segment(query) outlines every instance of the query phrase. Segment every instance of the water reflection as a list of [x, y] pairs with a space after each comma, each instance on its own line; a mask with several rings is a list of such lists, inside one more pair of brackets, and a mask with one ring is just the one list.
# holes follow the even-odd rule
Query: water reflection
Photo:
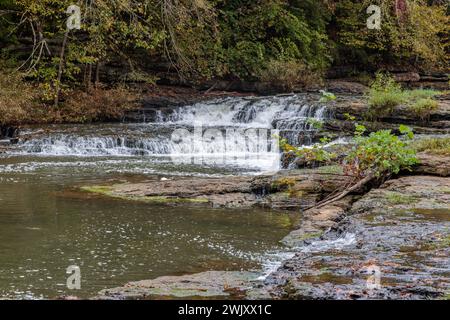
[[[122, 285], [128, 281], [147, 279], [163, 275], [196, 272], [212, 269], [223, 270], [258, 269], [266, 252], [278, 249], [278, 241], [288, 232], [293, 218], [286, 214], [266, 212], [259, 210], [227, 210], [203, 208], [169, 207], [109, 199], [81, 192], [78, 188], [85, 185], [110, 183], [123, 180], [140, 181], [160, 178], [152, 175], [134, 175], [109, 171], [100, 163], [85, 166], [66, 160], [23, 157], [0, 158], [0, 204], [0, 296], [11, 296], [25, 298], [54, 297], [65, 294], [89, 297], [102, 289]], [[82, 290], [74, 292], [66, 290], [66, 268], [70, 265], [80, 265], [82, 276]], [[24, 169], [31, 163], [37, 163], [32, 170]], [[63, 166], [53, 165], [60, 162], [68, 163]], [[8, 171], [4, 168], [20, 168]]]

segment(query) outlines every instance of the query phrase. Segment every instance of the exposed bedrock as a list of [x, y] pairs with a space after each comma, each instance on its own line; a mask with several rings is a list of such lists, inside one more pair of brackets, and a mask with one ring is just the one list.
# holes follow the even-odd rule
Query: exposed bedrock
[[[450, 286], [450, 248], [449, 244], [450, 210], [450, 178], [427, 176], [410, 176], [388, 181], [379, 188], [371, 191], [356, 201], [348, 211], [340, 211], [325, 207], [314, 213], [316, 218], [326, 215], [340, 220], [319, 238], [298, 243], [298, 252], [293, 258], [289, 259], [264, 282], [272, 298], [311, 299], [423, 299], [448, 297]], [[314, 250], [320, 246], [321, 250]]]
[[325, 121], [324, 128], [328, 130], [353, 133], [354, 129], [354, 121], [346, 121], [346, 114], [353, 116], [362, 124], [366, 126], [369, 131], [374, 131], [382, 129], [390, 129], [397, 130], [400, 124], [406, 124], [412, 127], [415, 133], [450, 133], [450, 100], [446, 99], [439, 100], [438, 107], [430, 112], [429, 116], [423, 119], [412, 111], [409, 107], [403, 105], [396, 107], [390, 115], [377, 119], [377, 121], [367, 121], [367, 113], [371, 108], [360, 95], [359, 97], [339, 97], [337, 101], [330, 105], [329, 108], [333, 116]]
[[97, 186], [83, 187], [84, 190], [116, 198], [140, 201], [176, 204], [208, 205], [214, 207], [248, 207], [257, 206], [283, 210], [288, 209], [300, 209], [310, 207], [329, 193], [351, 182], [353, 177], [337, 174], [322, 173], [323, 168], [316, 170], [292, 170], [273, 175], [268, 175], [253, 177], [196, 178], [186, 178], [163, 181], [152, 181], [141, 183], [126, 183], [107, 186]]

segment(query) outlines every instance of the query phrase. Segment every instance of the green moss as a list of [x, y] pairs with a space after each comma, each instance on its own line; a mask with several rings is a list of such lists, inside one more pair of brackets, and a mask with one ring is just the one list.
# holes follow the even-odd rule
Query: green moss
[[113, 187], [111, 186], [84, 186], [80, 188], [80, 189], [87, 192], [96, 193], [100, 194], [109, 195], [112, 193]]
[[343, 174], [343, 167], [338, 165], [333, 165], [331, 166], [323, 166], [318, 168], [317, 171], [318, 173], [329, 174]]
[[387, 201], [391, 204], [408, 204], [412, 203], [417, 202], [417, 199], [415, 197], [406, 195], [400, 193], [394, 192], [388, 192], [386, 195], [386, 197]]
[[450, 194], [450, 188], [448, 187], [444, 187], [439, 190], [446, 194]]
[[272, 189], [277, 190], [284, 191], [282, 190], [287, 190], [295, 185], [296, 181], [295, 179], [287, 177], [283, 177], [276, 180], [272, 183]]
[[411, 100], [428, 99], [432, 98], [442, 93], [439, 91], [427, 89], [416, 89], [414, 90], [410, 90], [404, 91], [404, 93], [407, 99]]
[[323, 233], [324, 232], [315, 232], [313, 233], [306, 233], [298, 238], [297, 239], [301, 241], [307, 240], [320, 237]]
[[80, 188], [81, 190], [106, 196], [114, 198], [119, 199], [130, 201], [137, 201], [151, 203], [207, 203], [210, 201], [205, 198], [183, 198], [177, 197], [155, 196], [135, 196], [125, 195], [118, 193], [114, 192], [114, 186], [85, 186]]

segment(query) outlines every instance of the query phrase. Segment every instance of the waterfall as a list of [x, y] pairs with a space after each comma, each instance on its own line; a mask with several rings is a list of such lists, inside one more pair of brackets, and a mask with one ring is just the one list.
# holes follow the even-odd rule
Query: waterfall
[[41, 132], [32, 130], [23, 135], [18, 149], [23, 153], [58, 156], [171, 156], [175, 158], [192, 156], [204, 158], [231, 158], [242, 157], [258, 161], [262, 158], [272, 157], [274, 162], [279, 160], [276, 134], [286, 138], [290, 143], [295, 145], [311, 143], [315, 130], [311, 118], [321, 122], [327, 115], [327, 108], [310, 97], [299, 95], [288, 96], [223, 98], [172, 109], [168, 112], [157, 111], [152, 122], [136, 124], [112, 124], [68, 126], [57, 126]]

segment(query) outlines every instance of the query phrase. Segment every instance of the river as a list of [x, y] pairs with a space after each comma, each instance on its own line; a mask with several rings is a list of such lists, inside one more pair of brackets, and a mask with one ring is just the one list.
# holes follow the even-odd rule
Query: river
[[[280, 154], [276, 144], [278, 134], [297, 144], [310, 144], [312, 128], [307, 119], [321, 120], [325, 115], [327, 109], [318, 103], [313, 105], [296, 96], [261, 98], [228, 98], [175, 109], [170, 114], [159, 114], [152, 122], [128, 124], [57, 125], [25, 128], [20, 133], [20, 142], [11, 151], [0, 155], [0, 296], [27, 299], [52, 298], [64, 295], [90, 297], [102, 289], [122, 285], [129, 281], [147, 279], [165, 275], [181, 274], [212, 270], [256, 270], [262, 272], [270, 265], [270, 256], [282, 250], [280, 240], [287, 234], [298, 217], [295, 213], [277, 212], [259, 209], [244, 210], [183, 206], [168, 206], [105, 198], [82, 191], [83, 186], [110, 184], [123, 181], [154, 181], [164, 179], [181, 179], [187, 176], [200, 176], [255, 175], [279, 170]], [[80, 266], [82, 283], [81, 290], [73, 291], [66, 288], [66, 269], [72, 265]]]

